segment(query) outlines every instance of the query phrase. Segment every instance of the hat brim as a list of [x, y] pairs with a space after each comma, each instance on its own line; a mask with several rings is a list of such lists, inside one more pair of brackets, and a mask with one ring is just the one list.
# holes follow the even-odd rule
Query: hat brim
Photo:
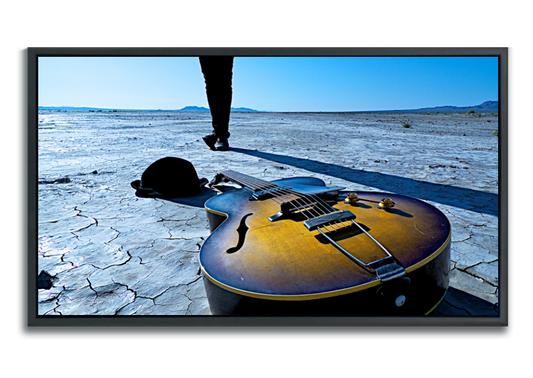
[[[169, 194], [164, 194], [157, 191], [152, 188], [146, 188], [141, 185], [141, 180], [136, 180], [131, 182], [131, 186], [137, 191], [136, 194], [141, 197], [156, 198], [175, 198], [192, 197], [190, 196], [179, 195]], [[202, 189], [209, 181], [205, 178], [198, 179], [198, 191], [194, 194], [198, 194]]]
[[141, 182], [140, 180], [136, 180], [132, 182], [131, 181], [131, 186], [137, 191], [136, 194], [137, 195], [141, 197], [147, 197], [151, 198], [156, 197], [161, 197], [165, 196], [163, 194], [158, 192], [151, 188], [148, 188], [142, 187]]

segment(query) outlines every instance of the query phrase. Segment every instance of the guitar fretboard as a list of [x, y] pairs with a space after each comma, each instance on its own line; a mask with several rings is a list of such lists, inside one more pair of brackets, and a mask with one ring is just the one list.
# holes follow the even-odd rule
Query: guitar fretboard
[[232, 170], [225, 170], [220, 173], [230, 180], [235, 182], [241, 185], [249, 188], [253, 190], [263, 190], [277, 187], [277, 185], [268, 181], [263, 180], [252, 177]]
[[300, 209], [312, 207], [314, 211], [307, 212], [306, 217], [312, 218], [338, 211], [338, 210], [332, 207], [322, 200], [319, 196], [302, 194], [295, 191], [291, 188], [285, 187], [281, 187], [271, 182], [259, 179], [231, 170], [226, 170], [219, 173], [228, 179], [238, 184], [254, 190], [255, 192], [262, 191], [272, 194], [273, 199], [278, 203], [289, 202], [296, 205]]

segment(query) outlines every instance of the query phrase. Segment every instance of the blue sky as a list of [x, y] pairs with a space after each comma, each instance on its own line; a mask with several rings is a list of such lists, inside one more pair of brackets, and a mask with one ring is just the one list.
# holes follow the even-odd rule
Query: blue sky
[[[291, 57], [237, 57], [234, 62], [233, 79], [233, 107], [244, 107], [268, 111], [365, 111], [407, 109], [448, 105], [461, 106], [477, 105], [485, 101], [498, 100], [498, 61], [496, 57]], [[39, 106], [81, 106], [117, 109], [178, 109], [188, 106], [207, 106], [205, 88], [198, 59], [194, 57], [39, 57]]]

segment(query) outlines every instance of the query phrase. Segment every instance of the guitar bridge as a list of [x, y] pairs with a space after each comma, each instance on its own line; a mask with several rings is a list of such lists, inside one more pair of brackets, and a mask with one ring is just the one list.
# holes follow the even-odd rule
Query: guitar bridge
[[334, 222], [341, 222], [355, 219], [356, 217], [352, 212], [348, 211], [342, 211], [340, 212], [332, 213], [321, 216], [317, 218], [313, 218], [306, 221], [304, 223], [308, 230], [312, 231], [322, 226], [325, 226]]

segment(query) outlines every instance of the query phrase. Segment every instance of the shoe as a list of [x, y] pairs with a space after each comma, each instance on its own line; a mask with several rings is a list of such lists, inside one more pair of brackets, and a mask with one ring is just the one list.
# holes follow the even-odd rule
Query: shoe
[[214, 132], [202, 138], [209, 148], [214, 151], [226, 151], [229, 149], [229, 145], [228, 140], [230, 133], [226, 131], [226, 132], [222, 134], [228, 135], [223, 137], [219, 137], [215, 131], [212, 131]]
[[207, 135], [202, 138], [206, 144], [210, 149], [214, 151], [215, 149], [215, 144], [217, 143], [217, 139], [218, 139], [215, 133], [211, 133], [213, 134]]
[[229, 143], [227, 138], [223, 137], [218, 137], [214, 146], [214, 149], [218, 151], [227, 151], [229, 148]]

